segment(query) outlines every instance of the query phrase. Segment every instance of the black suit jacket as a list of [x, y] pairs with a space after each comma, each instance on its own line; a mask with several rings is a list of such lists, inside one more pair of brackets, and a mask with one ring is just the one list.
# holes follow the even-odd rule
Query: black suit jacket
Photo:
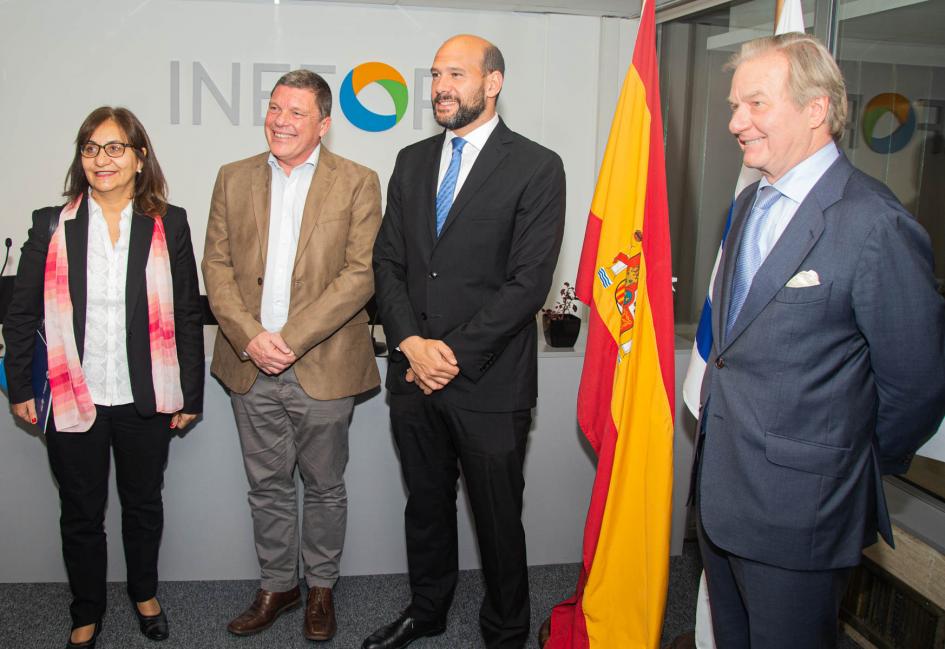
[[[21, 253], [13, 296], [3, 327], [3, 333], [7, 346], [6, 366], [11, 403], [19, 403], [32, 398], [31, 369], [35, 330], [44, 319], [44, 273], [49, 240], [49, 222], [62, 211], [62, 206], [41, 208], [32, 213], [33, 224]], [[172, 275], [176, 342], [184, 403], [182, 411], [188, 413], [202, 412], [204, 376], [204, 353], [198, 278], [186, 212], [178, 207], [169, 205], [163, 219]], [[135, 210], [131, 222], [126, 285], [126, 341], [130, 377], [135, 407], [142, 416], [152, 416], [156, 410], [151, 365], [145, 271], [153, 229], [153, 219]], [[73, 326], [80, 360], [84, 353], [87, 285], [88, 200], [84, 197], [74, 219], [64, 223], [69, 267], [69, 286], [73, 309]]]
[[565, 178], [562, 162], [555, 153], [509, 130], [501, 120], [484, 146], [455, 200], [439, 237], [435, 234], [435, 200], [440, 157], [445, 138], [442, 133], [400, 150], [389, 185], [386, 212], [374, 250], [375, 287], [379, 313], [391, 351], [386, 386], [391, 393], [407, 393], [419, 389], [403, 379], [410, 363], [394, 347], [411, 335], [443, 340], [457, 356], [460, 374], [435, 396], [462, 407], [484, 411], [506, 411], [533, 407], [537, 394], [537, 338], [535, 316], [547, 297], [561, 242], [565, 215]]

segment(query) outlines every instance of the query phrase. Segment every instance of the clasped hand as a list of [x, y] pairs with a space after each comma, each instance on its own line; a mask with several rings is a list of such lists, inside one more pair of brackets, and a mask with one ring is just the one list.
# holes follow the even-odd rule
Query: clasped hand
[[279, 374], [296, 362], [297, 358], [294, 352], [289, 347], [279, 333], [268, 332], [264, 331], [255, 336], [246, 347], [246, 353], [257, 367], [266, 374], [273, 375]]
[[410, 368], [407, 372], [405, 377], [408, 382], [414, 382], [427, 395], [446, 386], [459, 372], [458, 363], [450, 347], [443, 340], [427, 339], [415, 335], [407, 338], [400, 343], [399, 347], [410, 363]]

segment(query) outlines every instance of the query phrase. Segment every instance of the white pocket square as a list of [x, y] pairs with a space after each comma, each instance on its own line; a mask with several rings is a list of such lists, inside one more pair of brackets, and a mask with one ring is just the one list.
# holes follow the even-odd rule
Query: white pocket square
[[787, 282], [786, 287], [797, 288], [811, 287], [820, 285], [820, 280], [816, 271], [812, 270], [805, 270], [798, 273]]

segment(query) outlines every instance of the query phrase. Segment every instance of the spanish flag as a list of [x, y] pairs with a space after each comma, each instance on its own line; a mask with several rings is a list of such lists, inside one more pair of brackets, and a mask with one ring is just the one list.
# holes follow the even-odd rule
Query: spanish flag
[[621, 90], [588, 220], [576, 285], [578, 297], [590, 306], [588, 341], [577, 406], [578, 422], [599, 458], [584, 534], [582, 568], [574, 597], [554, 607], [550, 636], [545, 649], [658, 649], [667, 589], [671, 519], [674, 385], [673, 322], [670, 244], [656, 50], [654, 0], [644, 0], [632, 62]]

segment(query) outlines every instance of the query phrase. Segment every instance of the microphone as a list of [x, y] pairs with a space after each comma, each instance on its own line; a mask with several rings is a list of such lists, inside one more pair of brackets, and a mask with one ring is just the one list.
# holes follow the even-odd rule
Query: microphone
[[2, 266], [0, 266], [0, 277], [2, 275], [8, 262], [11, 248], [13, 243], [11, 238], [7, 237], [4, 242], [5, 248], [5, 257]]
[[12, 239], [6, 237], [5, 242], [5, 250], [6, 254], [2, 266], [0, 266], [0, 324], [5, 323], [6, 316], [12, 296], [15, 277], [11, 276], [2, 276], [9, 259], [10, 251], [12, 244]]

